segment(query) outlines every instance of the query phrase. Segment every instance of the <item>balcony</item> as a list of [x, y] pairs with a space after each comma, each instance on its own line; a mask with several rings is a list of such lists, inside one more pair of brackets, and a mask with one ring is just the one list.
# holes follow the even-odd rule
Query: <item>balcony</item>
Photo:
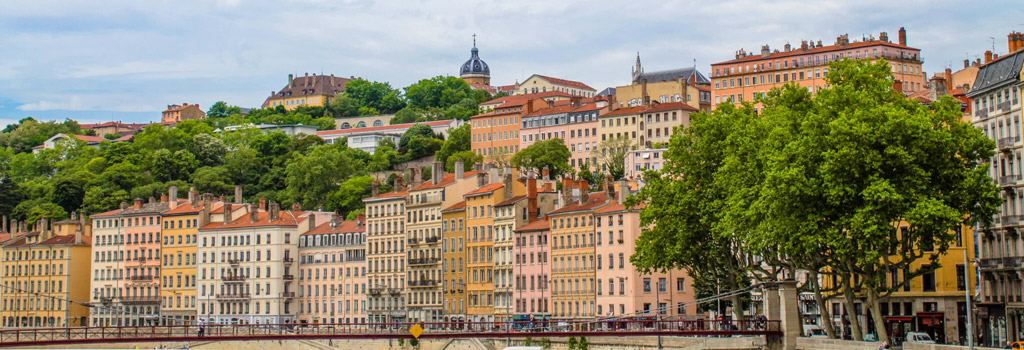
[[99, 300], [100, 303], [104, 305], [108, 305], [112, 302], [112, 298], [108, 297], [100, 297]]
[[286, 264], [289, 264], [294, 263], [294, 258], [286, 256], [286, 257], [283, 258], [283, 262]]
[[236, 276], [222, 276], [221, 278], [223, 282], [231, 283], [236, 282], [243, 282], [247, 279], [246, 278], [245, 276], [238, 275]]
[[997, 140], [997, 146], [1000, 151], [1006, 152], [1011, 151], [1015, 143], [1020, 141], [1020, 136], [1014, 137], [1002, 137]]
[[975, 113], [975, 117], [978, 119], [984, 119], [988, 117], [988, 110], [983, 108], [982, 109], [976, 110]]
[[1009, 226], [1016, 226], [1020, 224], [1022, 220], [1022, 215], [1002, 215], [1000, 221], [1002, 226], [1006, 227]]
[[440, 241], [439, 237], [435, 236], [431, 237], [427, 237], [425, 241], [428, 244], [438, 243]]
[[999, 176], [998, 180], [999, 186], [1007, 189], [1016, 185], [1018, 181], [1020, 181], [1021, 175], [1002, 175], [1004, 176]]
[[283, 298], [293, 298], [295, 297], [295, 293], [293, 292], [285, 292], [281, 294], [282, 299]]
[[154, 279], [154, 275], [134, 275], [130, 277], [130, 281], [135, 282], [150, 282]]
[[229, 293], [227, 294], [217, 294], [216, 297], [219, 300], [248, 300], [251, 296], [247, 293]]
[[282, 276], [283, 280], [287, 281], [291, 281], [294, 280], [294, 275], [288, 274], [286, 274]]
[[417, 281], [409, 281], [408, 285], [411, 287], [424, 288], [431, 287], [435, 287], [439, 284], [438, 283], [437, 281], [429, 280], [421, 280]]
[[237, 266], [240, 264], [240, 260], [238, 259], [229, 259], [228, 262], [231, 266]]
[[157, 296], [134, 296], [130, 297], [121, 298], [120, 300], [122, 304], [156, 304], [160, 303], [160, 298]]
[[997, 104], [997, 108], [1002, 112], [1008, 112], [1010, 109], [1010, 101], [1005, 101]]
[[374, 288], [369, 288], [368, 294], [373, 295], [380, 295], [384, 293], [385, 289], [386, 288], [380, 287], [376, 287]]
[[421, 258], [419, 259], [409, 259], [408, 261], [408, 266], [426, 265], [436, 264], [440, 262], [440, 258]]
[[148, 259], [144, 257], [141, 257], [131, 260], [138, 263], [138, 265], [145, 265], [148, 261]]
[[981, 269], [985, 270], [988, 269], [997, 269], [1002, 268], [1003, 264], [1003, 258], [985, 258], [980, 260], [979, 265]]
[[402, 291], [398, 288], [388, 288], [388, 294], [395, 295], [400, 295]]
[[416, 245], [420, 244], [420, 241], [416, 238], [409, 238], [407, 241], [408, 245]]

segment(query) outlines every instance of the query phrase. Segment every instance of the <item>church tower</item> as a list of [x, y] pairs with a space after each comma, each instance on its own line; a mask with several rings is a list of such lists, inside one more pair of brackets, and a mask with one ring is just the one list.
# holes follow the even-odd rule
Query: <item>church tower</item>
[[474, 33], [473, 38], [473, 46], [471, 50], [471, 57], [462, 66], [460, 70], [460, 78], [471, 84], [480, 84], [490, 86], [490, 73], [488, 65], [479, 57], [476, 45], [476, 36]]

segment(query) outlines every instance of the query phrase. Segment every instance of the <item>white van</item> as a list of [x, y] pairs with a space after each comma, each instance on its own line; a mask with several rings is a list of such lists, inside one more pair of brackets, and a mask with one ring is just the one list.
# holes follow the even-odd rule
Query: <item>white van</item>
[[909, 343], [935, 344], [935, 341], [931, 338], [929, 334], [922, 332], [906, 332], [905, 342]]

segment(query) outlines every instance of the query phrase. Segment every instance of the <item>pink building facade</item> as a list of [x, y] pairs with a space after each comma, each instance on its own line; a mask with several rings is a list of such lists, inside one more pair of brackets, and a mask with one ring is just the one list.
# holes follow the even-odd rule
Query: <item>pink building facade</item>
[[537, 142], [555, 138], [561, 138], [571, 152], [570, 165], [578, 170], [587, 169], [595, 169], [597, 162], [596, 155], [592, 154], [591, 150], [596, 147], [600, 139], [597, 132], [598, 124], [598, 116], [604, 105], [597, 103], [590, 103], [580, 104], [579, 99], [571, 101], [567, 104], [556, 106], [551, 102], [548, 108], [543, 108], [526, 116], [522, 117], [520, 150]]
[[691, 303], [696, 299], [692, 287], [692, 281], [684, 270], [671, 270], [665, 273], [640, 274], [630, 261], [630, 257], [635, 250], [636, 242], [642, 231], [640, 227], [639, 208], [626, 208], [621, 204], [628, 194], [629, 185], [623, 180], [614, 186], [606, 179], [606, 188], [617, 187], [618, 191], [607, 192], [612, 199], [609, 204], [595, 210], [596, 249], [597, 253], [596, 266], [597, 316], [674, 319], [684, 319], [690, 316], [696, 317], [696, 306]]
[[549, 309], [550, 292], [548, 285], [551, 274], [551, 268], [549, 260], [550, 247], [547, 240], [550, 235], [550, 224], [548, 220], [544, 219], [527, 224], [515, 231], [514, 256], [514, 267], [515, 285], [513, 293], [514, 301], [514, 321], [524, 321], [528, 320], [537, 321], [549, 320], [551, 315]]
[[299, 283], [300, 294], [299, 303], [303, 305], [298, 317], [300, 323], [359, 323], [366, 322], [366, 294], [367, 290], [365, 236], [365, 225], [363, 216], [353, 221], [343, 221], [335, 214], [330, 221], [320, 225], [301, 236], [298, 249], [300, 262]]

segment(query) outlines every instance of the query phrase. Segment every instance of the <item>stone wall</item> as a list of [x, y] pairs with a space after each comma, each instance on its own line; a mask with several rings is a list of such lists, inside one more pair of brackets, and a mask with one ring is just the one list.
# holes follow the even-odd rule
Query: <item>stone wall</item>
[[[930, 344], [908, 343], [903, 343], [903, 350], [966, 350], [969, 348], [966, 346], [950, 345]], [[976, 346], [975, 345], [975, 349], [998, 349], [996, 348], [980, 347]]]
[[824, 338], [817, 338], [799, 337], [796, 341], [796, 346], [797, 350], [878, 350], [881, 345], [881, 342], [870, 342], [858, 341], [840, 340]]

